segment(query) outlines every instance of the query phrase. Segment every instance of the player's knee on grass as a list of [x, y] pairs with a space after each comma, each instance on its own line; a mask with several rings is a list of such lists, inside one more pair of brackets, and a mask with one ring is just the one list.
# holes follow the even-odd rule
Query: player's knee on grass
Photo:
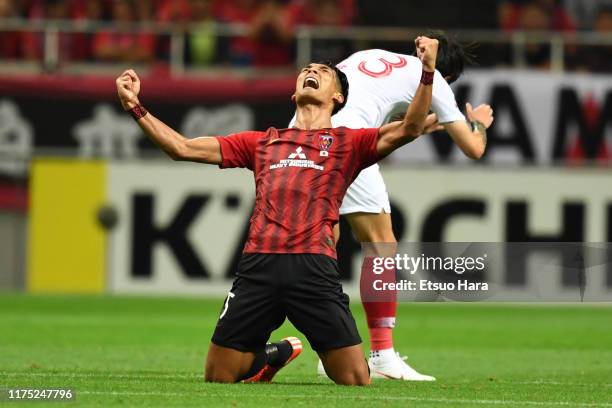
[[358, 367], [341, 367], [336, 370], [332, 369], [328, 375], [336, 384], [343, 385], [349, 385], [362, 386], [370, 384], [369, 372], [367, 368], [367, 364], [364, 359], [364, 363]]
[[361, 345], [357, 345], [318, 353], [321, 359], [327, 374], [336, 384], [345, 385], [357, 385], [361, 386], [370, 384], [369, 371], [362, 350]]
[[233, 383], [237, 382], [239, 374], [226, 365], [222, 364], [215, 358], [210, 359], [210, 352], [207, 358], [205, 369], [205, 382], [229, 383]]
[[206, 360], [205, 369], [205, 382], [236, 383], [249, 369], [253, 363], [254, 354], [243, 352], [211, 343], [209, 349]]
[[338, 374], [336, 377], [332, 378], [335, 383], [341, 385], [347, 385], [362, 386], [369, 385], [370, 383], [369, 373], [364, 363], [364, 367], [359, 369], [347, 370]]
[[205, 372], [205, 382], [226, 383], [234, 383], [238, 381], [238, 377], [236, 375], [225, 368], [221, 367], [211, 366], [207, 365]]

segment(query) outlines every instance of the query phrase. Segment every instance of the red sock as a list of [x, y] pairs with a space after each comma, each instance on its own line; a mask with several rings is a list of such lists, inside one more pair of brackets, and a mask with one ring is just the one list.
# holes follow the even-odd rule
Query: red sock
[[367, 327], [370, 335], [370, 347], [371, 351], [382, 350], [393, 348], [392, 328], [385, 328]]
[[[382, 350], [392, 348], [393, 346], [392, 330], [395, 325], [395, 321], [397, 306], [397, 295], [395, 291], [386, 290], [384, 291], [378, 291], [374, 289], [374, 281], [377, 280], [388, 283], [395, 282], [395, 268], [391, 269], [385, 268], [383, 272], [379, 274], [375, 274], [373, 270], [375, 260], [371, 257], [366, 257], [362, 266], [360, 282], [360, 291], [363, 306], [366, 314], [371, 345], [371, 350]], [[380, 287], [380, 284], [375, 285]]]

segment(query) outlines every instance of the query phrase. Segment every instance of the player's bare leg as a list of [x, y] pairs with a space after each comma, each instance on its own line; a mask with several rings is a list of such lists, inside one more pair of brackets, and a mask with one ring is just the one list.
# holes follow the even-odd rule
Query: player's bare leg
[[338, 384], [345, 385], [368, 385], [370, 382], [369, 370], [366, 362], [363, 357], [363, 349], [360, 345], [345, 347], [318, 353], [326, 373], [328, 377]]
[[235, 349], [219, 346], [213, 343], [210, 344], [205, 367], [205, 380], [209, 382], [234, 383], [239, 381], [250, 382], [270, 382], [276, 373], [283, 367], [288, 364], [300, 354], [302, 350], [301, 341], [295, 337], [288, 337], [276, 343], [268, 343], [263, 351], [257, 353], [240, 351]]
[[[378, 214], [368, 213], [357, 213], [347, 214], [346, 217], [356, 238], [359, 242], [368, 244], [362, 268], [360, 280], [360, 288], [362, 303], [366, 314], [371, 346], [371, 356], [379, 354], [382, 350], [393, 350], [393, 342], [392, 331], [395, 324], [397, 306], [396, 291], [373, 292], [371, 283], [374, 277], [372, 270], [373, 257], [394, 257], [397, 249], [397, 242], [392, 230], [391, 215], [382, 211]], [[390, 269], [375, 277], [389, 283], [395, 282], [395, 269]]]
[[252, 366], [255, 359], [255, 353], [241, 351], [221, 346], [211, 343], [208, 352], [205, 367], [205, 380], [211, 382], [216, 382], [233, 383], [238, 381], [247, 374]]
[[[365, 259], [363, 264], [360, 285], [362, 301], [366, 315], [371, 345], [369, 362], [372, 378], [381, 378], [400, 379], [414, 381], [432, 381], [436, 378], [421, 374], [408, 365], [400, 355], [394, 351], [392, 332], [395, 325], [397, 302], [395, 293], [378, 293], [374, 295], [368, 293], [368, 287], [371, 287], [371, 257]], [[356, 238], [363, 243], [371, 243], [370, 256], [384, 257], [396, 255], [397, 242], [392, 230], [391, 215], [382, 211], [380, 214], [359, 212], [345, 215]], [[382, 275], [378, 275], [376, 278], [391, 282], [395, 282], [395, 270], [388, 270]], [[336, 224], [334, 231], [337, 240], [339, 236], [339, 230]], [[323, 373], [319, 367], [319, 374]]]

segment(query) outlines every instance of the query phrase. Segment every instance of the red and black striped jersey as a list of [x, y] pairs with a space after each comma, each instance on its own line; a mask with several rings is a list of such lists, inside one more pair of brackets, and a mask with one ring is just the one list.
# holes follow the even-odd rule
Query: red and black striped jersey
[[256, 199], [247, 241], [244, 249], [244, 253], [308, 253], [323, 254], [335, 258], [336, 254], [333, 227], [339, 220], [339, 208], [346, 191], [361, 170], [372, 165], [380, 159], [376, 149], [379, 129], [352, 129], [342, 127], [330, 129], [309, 130], [269, 128], [266, 132], [249, 131], [218, 138], [223, 159], [220, 168], [246, 167], [254, 172], [256, 187]]

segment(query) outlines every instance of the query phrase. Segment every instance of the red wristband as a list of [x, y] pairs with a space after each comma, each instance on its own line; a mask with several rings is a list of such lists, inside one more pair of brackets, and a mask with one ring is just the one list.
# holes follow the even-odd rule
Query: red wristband
[[128, 111], [136, 121], [143, 117], [148, 113], [147, 110], [141, 105], [139, 104], [134, 107], [128, 110]]
[[431, 85], [433, 84], [434, 76], [434, 72], [428, 72], [424, 70], [422, 70], [422, 75], [420, 80], [421, 84], [426, 85]]

